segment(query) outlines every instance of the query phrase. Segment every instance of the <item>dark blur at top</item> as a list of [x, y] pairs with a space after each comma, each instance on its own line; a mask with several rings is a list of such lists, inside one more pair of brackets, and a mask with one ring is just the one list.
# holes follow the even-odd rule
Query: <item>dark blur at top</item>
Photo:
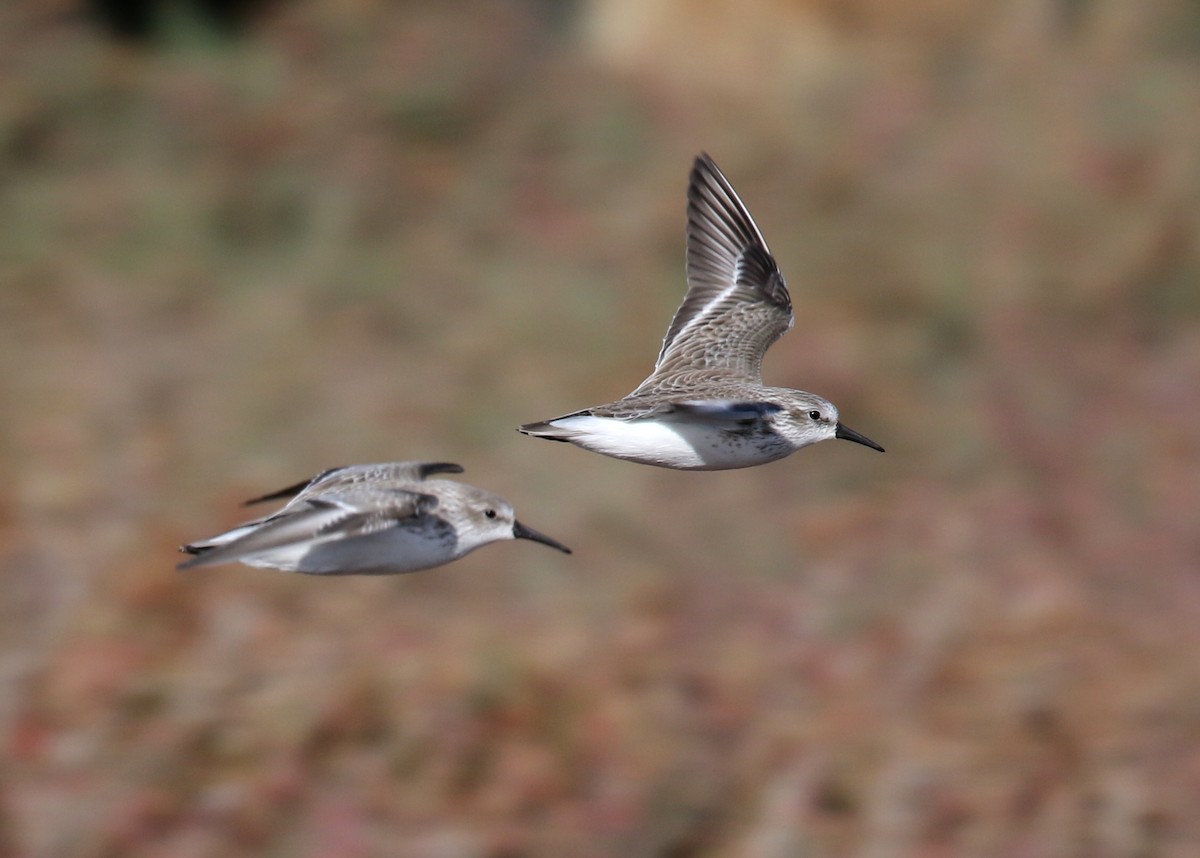
[[223, 36], [233, 38], [243, 35], [258, 16], [277, 0], [86, 0], [90, 13], [114, 38], [132, 43], [150, 44], [160, 36], [168, 15], [191, 15]]

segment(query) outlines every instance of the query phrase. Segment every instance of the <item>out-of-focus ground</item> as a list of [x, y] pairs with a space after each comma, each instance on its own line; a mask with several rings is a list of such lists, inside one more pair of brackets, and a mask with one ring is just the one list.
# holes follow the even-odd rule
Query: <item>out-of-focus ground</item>
[[[1200, 840], [1200, 14], [1192, 2], [599, 1], [575, 3], [275, 2], [229, 39], [174, 5], [147, 42], [115, 41], [69, 0], [0, 9], [0, 855], [9, 856], [947, 856], [1198, 856]], [[640, 467], [517, 435], [515, 425], [621, 396], [646, 375], [683, 289], [683, 190], [693, 154], [712, 152], [753, 211], [790, 281], [798, 324], [767, 356], [766, 381], [825, 393], [886, 455], [839, 441], [749, 471], [690, 474]], [[236, 566], [177, 574], [175, 546], [238, 522], [240, 501], [337, 464], [408, 458], [459, 461], [468, 480], [509, 497], [527, 522], [573, 546], [571, 558], [527, 542], [493, 545], [448, 568], [399, 578], [322, 580]]]

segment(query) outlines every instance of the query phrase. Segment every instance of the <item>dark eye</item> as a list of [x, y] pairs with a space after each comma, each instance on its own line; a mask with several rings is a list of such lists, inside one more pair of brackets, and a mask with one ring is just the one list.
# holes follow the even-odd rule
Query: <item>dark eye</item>
[[486, 518], [491, 519], [495, 519], [497, 514], [495, 510], [490, 508], [485, 510], [484, 514]]
[[808, 412], [808, 416], [814, 421], [820, 421], [822, 416], [820, 411], [816, 410], [812, 410]]

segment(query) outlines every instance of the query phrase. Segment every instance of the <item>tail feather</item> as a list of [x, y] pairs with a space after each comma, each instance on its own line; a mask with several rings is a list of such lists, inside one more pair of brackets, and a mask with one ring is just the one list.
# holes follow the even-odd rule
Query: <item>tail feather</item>
[[211, 554], [214, 550], [226, 545], [255, 531], [267, 519], [260, 519], [239, 526], [211, 538], [180, 546], [178, 551], [194, 556], [190, 559], [176, 566], [177, 570], [184, 570], [207, 564], [225, 561], [210, 561], [207, 555]]
[[569, 442], [574, 433], [570, 430], [555, 426], [552, 422], [540, 421], [519, 426], [517, 431], [530, 436], [554, 441]]

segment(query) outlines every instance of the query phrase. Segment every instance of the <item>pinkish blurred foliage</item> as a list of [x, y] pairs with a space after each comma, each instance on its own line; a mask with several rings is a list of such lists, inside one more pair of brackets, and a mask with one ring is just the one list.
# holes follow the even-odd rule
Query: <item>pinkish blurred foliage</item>
[[[0, 8], [0, 478], [0, 856], [746, 856], [1186, 858], [1200, 851], [1200, 67], [1200, 14], [1192, 2], [773, 0], [414, 3], [304, 1], [259, 4], [236, 35], [213, 30], [178, 4], [142, 42], [114, 40], [77, 4], [20, 2]], [[683, 192], [691, 156], [710, 150], [748, 202], [789, 278], [799, 322], [767, 357], [767, 381], [824, 393], [888, 454], [832, 443], [745, 473], [683, 474], [638, 467], [516, 435], [515, 425], [622, 394], [643, 377], [683, 290]], [[236, 522], [239, 501], [336, 464], [393, 459], [458, 460], [470, 481], [510, 497], [529, 523], [573, 545], [570, 559], [526, 544], [492, 546], [446, 569], [387, 580], [321, 580], [238, 567], [177, 574], [175, 546]]]

